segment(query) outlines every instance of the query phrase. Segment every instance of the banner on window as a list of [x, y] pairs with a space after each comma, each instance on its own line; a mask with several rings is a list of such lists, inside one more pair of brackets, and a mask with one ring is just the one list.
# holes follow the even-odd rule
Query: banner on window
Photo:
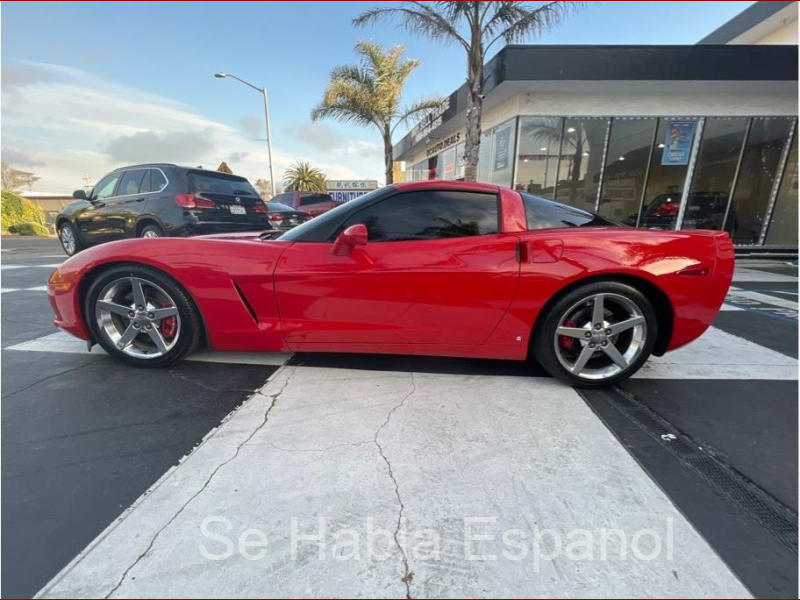
[[494, 135], [495, 143], [494, 166], [494, 171], [501, 171], [507, 169], [509, 166], [509, 154], [511, 134], [511, 127], [506, 127], [496, 131]]
[[665, 166], [674, 165], [687, 165], [690, 156], [695, 124], [695, 121], [669, 121], [667, 125], [661, 164]]

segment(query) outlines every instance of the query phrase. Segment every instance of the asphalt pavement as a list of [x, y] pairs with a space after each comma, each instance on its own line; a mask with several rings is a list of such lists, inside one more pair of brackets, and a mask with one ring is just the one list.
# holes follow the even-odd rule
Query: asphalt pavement
[[[411, 357], [309, 354], [281, 357], [207, 353], [166, 371], [146, 371], [123, 366], [55, 330], [43, 286], [53, 266], [62, 260], [57, 240], [2, 239], [2, 340], [3, 596], [30, 596], [43, 587], [44, 596], [97, 595], [372, 595], [410, 597], [472, 595], [797, 596], [797, 266], [777, 261], [739, 261], [733, 289], [709, 333], [684, 349], [650, 361], [637, 377], [612, 390], [581, 394], [548, 378], [542, 370], [513, 362]], [[535, 537], [543, 527], [561, 533], [615, 526], [630, 537], [649, 527], [666, 536], [665, 523], [671, 523], [674, 554], [646, 560], [548, 560], [536, 570], [526, 561], [465, 561], [455, 544], [468, 516], [491, 517], [490, 533], [511, 528]], [[318, 516], [363, 534], [368, 515], [396, 535], [400, 524], [441, 532], [446, 543], [439, 560], [420, 559], [389, 539], [388, 561], [312, 559], [307, 551], [298, 561], [284, 545], [293, 516], [308, 529]], [[261, 560], [251, 561], [238, 554], [220, 561], [203, 557], [197, 549], [209, 542], [200, 525], [209, 515], [228, 520], [236, 534], [255, 528], [271, 540]]]

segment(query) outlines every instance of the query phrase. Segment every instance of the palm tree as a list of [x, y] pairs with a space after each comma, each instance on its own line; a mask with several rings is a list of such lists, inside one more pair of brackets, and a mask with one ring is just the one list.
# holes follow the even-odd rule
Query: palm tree
[[419, 60], [402, 60], [403, 45], [386, 50], [376, 43], [359, 42], [355, 47], [355, 52], [361, 56], [360, 64], [340, 66], [333, 69], [321, 103], [312, 111], [311, 117], [314, 121], [324, 118], [330, 118], [362, 125], [373, 125], [379, 129], [383, 139], [386, 183], [393, 183], [393, 165], [392, 134], [398, 125], [411, 119], [417, 119], [442, 106], [444, 99], [436, 98], [420, 101], [404, 109], [399, 108], [404, 84], [410, 73], [420, 65]]
[[410, 32], [425, 35], [433, 39], [453, 41], [462, 46], [467, 55], [467, 90], [465, 152], [465, 179], [472, 182], [476, 179], [480, 144], [484, 81], [483, 69], [486, 54], [493, 44], [501, 40], [510, 43], [520, 41], [528, 36], [544, 32], [559, 24], [564, 18], [581, 6], [583, 2], [555, 1], [536, 3], [513, 1], [443, 1], [435, 2], [405, 1], [399, 6], [389, 6], [370, 9], [353, 20], [354, 26], [363, 26], [383, 18], [401, 17], [403, 26]]
[[316, 168], [311, 166], [308, 162], [297, 161], [294, 165], [285, 170], [283, 178], [284, 185], [287, 191], [301, 191], [326, 192], [326, 177], [323, 172]]

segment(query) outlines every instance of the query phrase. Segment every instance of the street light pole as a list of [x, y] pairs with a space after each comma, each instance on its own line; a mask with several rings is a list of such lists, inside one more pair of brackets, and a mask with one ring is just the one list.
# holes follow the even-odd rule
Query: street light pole
[[225, 78], [229, 77], [233, 78], [263, 95], [266, 129], [266, 136], [268, 155], [271, 196], [275, 197], [275, 184], [272, 157], [271, 134], [267, 87], [260, 88], [242, 79], [235, 75], [223, 72], [218, 72], [213, 75], [218, 78]]

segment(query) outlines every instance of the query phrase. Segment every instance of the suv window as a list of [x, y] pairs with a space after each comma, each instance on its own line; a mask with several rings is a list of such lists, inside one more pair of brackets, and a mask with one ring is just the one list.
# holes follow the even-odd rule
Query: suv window
[[520, 193], [525, 206], [527, 230], [571, 227], [594, 226], [612, 226], [618, 224], [614, 222], [589, 212], [537, 196], [525, 193]]
[[196, 192], [230, 195], [239, 195], [258, 196], [258, 194], [246, 179], [240, 178], [234, 178], [224, 174], [206, 173], [201, 173], [194, 171], [189, 176], [192, 190]]
[[113, 173], [102, 179], [95, 187], [92, 194], [94, 199], [103, 199], [112, 196], [120, 175], [119, 173]]
[[388, 241], [421, 240], [472, 236], [498, 233], [498, 199], [496, 195], [481, 193], [433, 190], [398, 194], [354, 214], [345, 222], [340, 230], [354, 224], [362, 223], [367, 226], [370, 241]]
[[167, 184], [167, 180], [160, 170], [156, 169], [150, 169], [150, 191], [154, 192], [158, 192]]
[[292, 193], [282, 193], [276, 195], [271, 198], [270, 202], [274, 202], [284, 204], [291, 207], [294, 207], [294, 201], [293, 203], [294, 198]]
[[123, 172], [119, 187], [116, 196], [134, 195], [140, 193], [140, 185], [143, 178], [146, 174], [147, 170], [143, 169], [136, 169]]

